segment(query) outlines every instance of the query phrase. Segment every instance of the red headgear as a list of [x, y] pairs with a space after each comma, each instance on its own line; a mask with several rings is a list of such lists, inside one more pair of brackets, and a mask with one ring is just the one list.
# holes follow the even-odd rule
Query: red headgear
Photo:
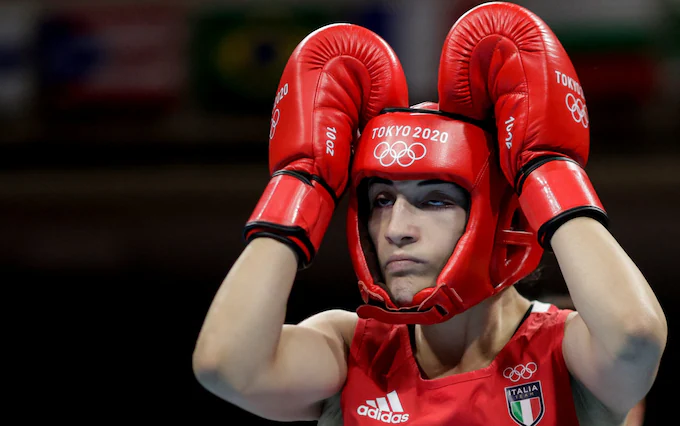
[[[495, 142], [491, 133], [467, 119], [438, 111], [438, 104], [426, 103], [410, 108], [398, 108], [386, 110], [367, 123], [357, 144], [351, 170], [350, 203], [348, 213], [347, 230], [350, 253], [364, 303], [356, 311], [361, 318], [374, 318], [387, 323], [409, 323], [432, 324], [444, 321], [514, 284], [537, 267], [543, 252], [520, 211], [516, 195], [501, 172], [495, 154]], [[422, 290], [415, 295], [411, 306], [399, 307], [391, 300], [383, 284], [375, 252], [367, 230], [366, 194], [358, 186], [368, 177], [379, 177], [392, 180], [438, 179], [455, 183], [469, 192], [470, 204], [467, 225], [451, 256], [439, 275], [434, 287]]]

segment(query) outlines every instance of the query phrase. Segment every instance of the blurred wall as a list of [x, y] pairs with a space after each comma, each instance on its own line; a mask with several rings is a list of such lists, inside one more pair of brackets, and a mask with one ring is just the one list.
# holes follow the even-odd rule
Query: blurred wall
[[[480, 2], [431, 0], [409, 1], [234, 1], [177, 0], [171, 1], [11, 1], [0, 2], [0, 236], [0, 267], [9, 288], [20, 289], [20, 314], [32, 331], [20, 336], [42, 350], [21, 352], [30, 357], [59, 359], [58, 379], [77, 384], [81, 397], [116, 382], [122, 386], [113, 399], [101, 396], [99, 403], [113, 403], [119, 415], [132, 407], [147, 407], [149, 416], [166, 416], [182, 411], [195, 418], [242, 419], [242, 424], [269, 424], [214, 397], [198, 386], [191, 373], [191, 352], [204, 315], [218, 286], [243, 248], [242, 228], [268, 179], [267, 144], [271, 106], [282, 68], [294, 47], [308, 32], [331, 22], [351, 22], [368, 27], [390, 42], [401, 60], [409, 82], [411, 103], [436, 99], [437, 64], [444, 37], [459, 15]], [[592, 146], [588, 172], [611, 218], [611, 231], [648, 278], [668, 315], [671, 336], [659, 377], [647, 400], [647, 424], [657, 424], [670, 413], [671, 377], [677, 376], [678, 349], [675, 337], [678, 272], [680, 153], [680, 5], [672, 0], [624, 0], [552, 2], [521, 1], [552, 27], [572, 58], [588, 100]], [[345, 240], [343, 199], [313, 267], [300, 273], [289, 302], [288, 322], [296, 322], [313, 313], [333, 307], [355, 309], [359, 298]], [[567, 291], [553, 257], [546, 253], [543, 283], [522, 290], [533, 297], [551, 297]], [[58, 412], [68, 417], [81, 408], [69, 402]], [[45, 402], [30, 382], [36, 404]]]

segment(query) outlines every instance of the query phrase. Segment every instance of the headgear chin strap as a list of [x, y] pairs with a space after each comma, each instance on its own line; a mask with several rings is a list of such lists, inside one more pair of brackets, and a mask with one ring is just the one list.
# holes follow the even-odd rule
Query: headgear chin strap
[[[543, 252], [520, 211], [516, 194], [501, 173], [494, 151], [496, 145], [491, 133], [466, 118], [440, 112], [436, 103], [424, 103], [410, 108], [388, 109], [368, 122], [358, 141], [351, 171], [350, 202], [347, 221], [347, 232], [352, 262], [359, 281], [359, 287], [364, 303], [356, 311], [361, 318], [374, 318], [385, 323], [408, 324], [433, 324], [442, 322], [464, 311], [522, 279], [537, 267]], [[393, 180], [413, 180], [438, 179], [455, 183], [470, 193], [470, 205], [467, 225], [454, 250], [438, 277], [435, 286], [418, 292], [410, 306], [399, 307], [390, 298], [382, 279], [377, 257], [367, 229], [368, 210], [366, 193], [360, 185], [370, 176]]]

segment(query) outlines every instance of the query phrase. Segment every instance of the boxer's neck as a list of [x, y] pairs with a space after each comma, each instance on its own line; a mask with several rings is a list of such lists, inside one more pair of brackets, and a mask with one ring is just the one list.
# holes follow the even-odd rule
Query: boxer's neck
[[488, 366], [498, 353], [510, 339], [530, 306], [530, 302], [516, 291], [514, 287], [510, 287], [501, 293], [487, 300], [441, 324], [415, 327], [415, 343], [414, 354], [424, 376], [431, 379], [472, 371]]

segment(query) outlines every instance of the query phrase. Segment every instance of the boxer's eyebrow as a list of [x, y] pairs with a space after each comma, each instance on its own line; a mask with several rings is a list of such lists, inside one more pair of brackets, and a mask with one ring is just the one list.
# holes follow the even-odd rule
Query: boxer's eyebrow
[[394, 185], [393, 181], [386, 179], [378, 177], [370, 177], [367, 182], [367, 186], [369, 186], [369, 187], [374, 184], [383, 184], [392, 186]]
[[431, 179], [429, 180], [425, 180], [418, 182], [417, 186], [437, 185], [438, 184], [449, 184], [452, 182], [443, 181], [445, 180], [435, 179]]

